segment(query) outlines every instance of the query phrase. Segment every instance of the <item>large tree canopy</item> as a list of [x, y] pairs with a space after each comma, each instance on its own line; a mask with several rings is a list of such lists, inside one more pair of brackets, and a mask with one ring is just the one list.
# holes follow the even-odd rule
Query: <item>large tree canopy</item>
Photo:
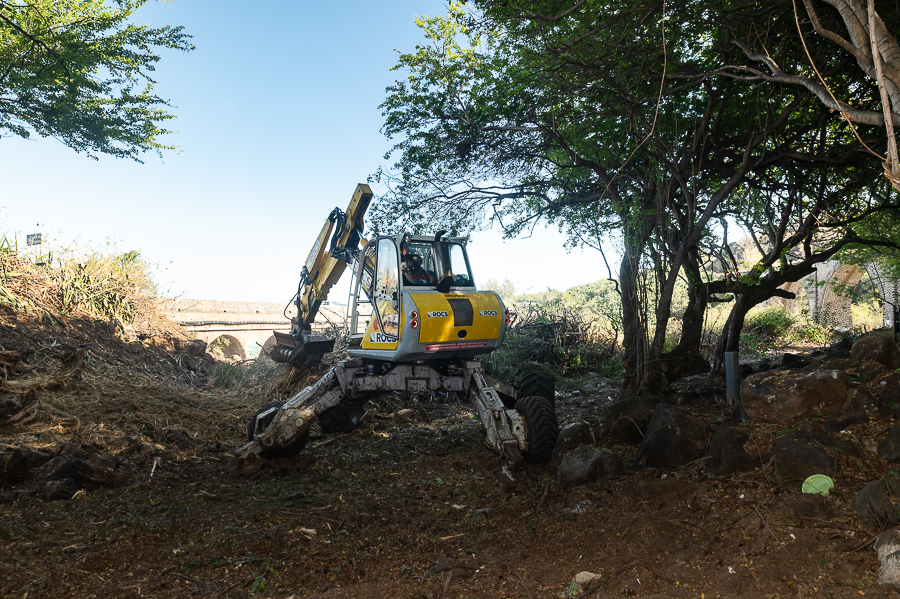
[[188, 51], [194, 49], [182, 27], [136, 25], [130, 21], [133, 13], [148, 0], [115, 0], [110, 6], [103, 0], [0, 0], [0, 134], [29, 137], [32, 132], [44, 137], [52, 136], [74, 149], [95, 158], [97, 153], [136, 159], [141, 153], [174, 148], [158, 141], [162, 135], [170, 133], [160, 125], [173, 116], [168, 102], [153, 93], [153, 73], [161, 48]]
[[[376, 210], [376, 225], [396, 227], [398, 215], [411, 227], [473, 228], [493, 219], [513, 235], [540, 218], [554, 221], [569, 232], [573, 241], [597, 245], [617, 239], [624, 255], [618, 277], [622, 292], [626, 367], [634, 386], [653, 389], [683, 374], [707, 368], [698, 352], [703, 315], [712, 293], [727, 292], [750, 298], [735, 305], [739, 313], [776, 292], [777, 285], [800, 277], [852, 240], [860, 242], [851, 225], [883, 208], [884, 202], [868, 190], [882, 167], [864, 147], [883, 151], [886, 137], [876, 117], [853, 132], [807, 82], [780, 79], [760, 70], [761, 55], [767, 65], [807, 72], [811, 61], [830, 82], [829, 88], [860, 112], [878, 115], [879, 99], [874, 81], [826, 37], [802, 38], [792, 4], [781, 0], [643, 3], [618, 0], [476, 1], [473, 12], [453, 4], [447, 17], [420, 20], [427, 42], [401, 57], [398, 67], [410, 73], [389, 89], [385, 104], [385, 133], [400, 140], [393, 150], [400, 157], [392, 170], [381, 174], [391, 190]], [[728, 250], [714, 226], [733, 218], [764, 237], [765, 257], [751, 272], [713, 282], [703, 268], [710, 258]], [[677, 349], [663, 352], [677, 279], [687, 281], [689, 300]], [[637, 279], [650, 271], [657, 287], [650, 313]], [[738, 331], [743, 313], [734, 320]]]

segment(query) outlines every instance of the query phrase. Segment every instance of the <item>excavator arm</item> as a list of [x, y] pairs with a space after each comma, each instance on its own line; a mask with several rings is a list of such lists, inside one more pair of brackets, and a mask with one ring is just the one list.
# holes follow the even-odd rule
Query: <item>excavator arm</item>
[[319, 361], [325, 353], [332, 351], [335, 340], [312, 334], [312, 326], [322, 302], [326, 300], [331, 289], [338, 281], [348, 265], [353, 265], [358, 257], [360, 243], [363, 239], [364, 217], [373, 196], [370, 186], [359, 183], [345, 212], [335, 207], [324, 224], [302, 268], [296, 297], [297, 316], [293, 318], [291, 334], [275, 332], [277, 344], [271, 355], [276, 362], [287, 362], [297, 367], [305, 367]]

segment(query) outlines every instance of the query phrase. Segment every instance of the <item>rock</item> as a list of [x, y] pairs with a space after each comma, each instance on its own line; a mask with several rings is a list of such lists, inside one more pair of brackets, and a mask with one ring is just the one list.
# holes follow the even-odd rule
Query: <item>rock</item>
[[900, 427], [895, 426], [890, 429], [888, 436], [880, 442], [877, 449], [879, 454], [888, 462], [896, 463], [900, 463]]
[[22, 411], [23, 405], [20, 396], [9, 395], [0, 396], [0, 420], [6, 420]]
[[585, 587], [595, 580], [601, 577], [599, 576], [601, 575], [586, 571], [582, 571], [575, 575], [575, 581], [580, 587]]
[[878, 582], [880, 586], [896, 590], [900, 590], [900, 531], [894, 529], [883, 534], [878, 537], [874, 545], [880, 564]]
[[846, 412], [857, 413], [874, 414], [878, 413], [884, 409], [884, 404], [868, 389], [864, 387], [852, 384], [848, 391], [846, 400], [841, 410]]
[[128, 478], [127, 474], [114, 472], [117, 462], [109, 456], [99, 455], [93, 455], [86, 461], [80, 461], [75, 477], [75, 481], [90, 491], [98, 489], [102, 487], [114, 487], [119, 486], [127, 482]]
[[846, 338], [834, 342], [830, 344], [829, 349], [836, 352], [850, 350], [854, 344], [854, 340], [851, 338]]
[[83, 463], [83, 460], [62, 455], [57, 455], [40, 467], [35, 470], [37, 477], [42, 480], [46, 481], [61, 480], [67, 478], [74, 479], [79, 467], [79, 462]]
[[801, 368], [809, 365], [810, 361], [806, 356], [802, 356], [798, 354], [789, 353], [785, 353], [782, 358], [781, 367], [791, 369]]
[[741, 386], [741, 404], [749, 417], [757, 420], [789, 426], [803, 421], [815, 415], [833, 412], [842, 406], [846, 401], [850, 380], [845, 372], [837, 370], [793, 373], [780, 371], [755, 374], [745, 380]]
[[851, 426], [868, 423], [870, 419], [869, 414], [862, 412], [846, 412], [844, 408], [831, 414], [826, 420], [825, 425], [825, 431], [836, 432], [840, 432]]
[[889, 372], [870, 383], [870, 388], [876, 397], [884, 404], [895, 404], [900, 405], [900, 372]]
[[760, 456], [748, 453], [744, 448], [745, 443], [750, 439], [750, 433], [744, 427], [725, 426], [715, 433], [709, 442], [708, 453], [709, 459], [706, 463], [707, 470], [715, 476], [726, 476], [738, 471], [750, 471], [761, 466]]
[[460, 560], [450, 557], [444, 557], [426, 571], [428, 575], [433, 575], [445, 572], [449, 572], [449, 577], [451, 581], [455, 579], [469, 576], [478, 569], [466, 564]]
[[604, 434], [609, 437], [627, 443], [640, 443], [643, 439], [652, 416], [656, 404], [643, 397], [628, 397], [615, 401], [603, 409], [604, 425]]
[[187, 353], [191, 356], [202, 359], [206, 353], [207, 349], [207, 343], [203, 341], [198, 339], [194, 339], [189, 342], [187, 349]]
[[30, 470], [41, 467], [52, 459], [51, 455], [47, 453], [30, 451], [25, 451], [17, 449], [10, 456], [7, 462], [4, 474], [13, 479], [17, 479], [26, 475]]
[[143, 443], [139, 440], [129, 436], [125, 436], [114, 440], [107, 447], [108, 451], [119, 454], [126, 454], [134, 452], [142, 448]]
[[891, 370], [900, 367], [900, 349], [894, 340], [892, 334], [877, 333], [863, 336], [853, 344], [850, 354], [851, 359], [858, 361], [869, 361], [876, 362]]
[[590, 425], [585, 422], [577, 422], [565, 426], [559, 433], [556, 444], [551, 456], [551, 464], [554, 469], [558, 469], [565, 454], [583, 444], [588, 445], [594, 443], [594, 438], [591, 432]]
[[175, 430], [168, 430], [164, 432], [163, 441], [176, 446], [179, 450], [186, 450], [190, 448], [192, 444], [191, 440], [183, 432]]
[[90, 455], [87, 460], [60, 454], [35, 470], [38, 478], [48, 482], [69, 479], [89, 490], [94, 490], [105, 486], [114, 487], [125, 483], [128, 479], [127, 475], [114, 472], [117, 463], [111, 457], [100, 454]]
[[802, 494], [787, 497], [783, 500], [782, 504], [785, 508], [790, 510], [796, 517], [801, 518], [824, 520], [828, 520], [833, 515], [829, 505], [827, 497], [819, 494], [802, 493]]
[[47, 481], [44, 487], [44, 497], [48, 500], [67, 500], [72, 498], [80, 489], [79, 485], [71, 478], [63, 478], [63, 479]]
[[621, 471], [622, 467], [621, 460], [607, 448], [595, 449], [585, 444], [565, 454], [562, 459], [557, 474], [557, 482], [563, 489], [587, 484], [602, 478], [610, 477]]
[[658, 404], [655, 409], [644, 438], [636, 453], [635, 464], [641, 467], [677, 467], [701, 458], [705, 454], [709, 436], [703, 422], [698, 419], [678, 411], [666, 404]]
[[805, 479], [814, 474], [824, 474], [832, 477], [838, 472], [838, 465], [835, 459], [822, 449], [831, 445], [831, 439], [824, 433], [813, 433], [805, 431], [794, 431], [776, 440], [774, 444], [775, 466], [776, 477], [781, 485], [800, 486]]
[[897, 510], [891, 498], [896, 496], [900, 490], [900, 482], [895, 479], [883, 479], [868, 484], [860, 491], [856, 495], [853, 500], [853, 506], [867, 525], [873, 530], [883, 530], [898, 523]]

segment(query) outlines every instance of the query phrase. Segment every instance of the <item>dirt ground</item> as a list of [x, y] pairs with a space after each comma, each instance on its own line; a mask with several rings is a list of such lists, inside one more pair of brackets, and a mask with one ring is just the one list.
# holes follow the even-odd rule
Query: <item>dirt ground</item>
[[[529, 482], [509, 488], [491, 478], [500, 460], [482, 445], [479, 425], [468, 405], [429, 396], [413, 402], [389, 395], [375, 401], [361, 428], [347, 435], [323, 436], [314, 429], [311, 444], [299, 457], [277, 460], [251, 477], [233, 476], [231, 452], [244, 442], [249, 414], [267, 401], [264, 369], [255, 384], [227, 391], [189, 384], [192, 379], [152, 344], [126, 341], [74, 322], [61, 326], [8, 314], [0, 320], [0, 346], [32, 351], [26, 376], [59, 367], [67, 347], [86, 348], [88, 359], [82, 379], [60, 389], [41, 389], [32, 398], [40, 407], [34, 420], [20, 426], [0, 425], [0, 470], [14, 448], [49, 451], [65, 442], [113, 454], [129, 481], [122, 486], [79, 492], [70, 500], [45, 501], [35, 480], [3, 481], [0, 490], [0, 598], [265, 597], [379, 598], [616, 597], [889, 597], [876, 583], [879, 565], [871, 543], [879, 531], [868, 530], [851, 505], [854, 494], [868, 482], [887, 476], [890, 468], [874, 449], [892, 423], [887, 420], [849, 428], [844, 434], [863, 450], [863, 459], [846, 457], [829, 497], [786, 492], [776, 485], [771, 466], [728, 478], [709, 477], [702, 461], [673, 471], [630, 469], [636, 447], [597, 441], [623, 458], [626, 473], [571, 490], [560, 490], [548, 465], [529, 466]], [[600, 409], [616, 382], [589, 375], [557, 382], [560, 424], [581, 420], [599, 423]], [[713, 425], [727, 418], [728, 408], [717, 401], [718, 389], [698, 380], [699, 396], [684, 402], [685, 392], [671, 398]], [[779, 431], [776, 427], [751, 424], [751, 448], [766, 455]], [[114, 449], [125, 435], [141, 442], [135, 451]], [[581, 586], [573, 582], [581, 571], [598, 575]]]

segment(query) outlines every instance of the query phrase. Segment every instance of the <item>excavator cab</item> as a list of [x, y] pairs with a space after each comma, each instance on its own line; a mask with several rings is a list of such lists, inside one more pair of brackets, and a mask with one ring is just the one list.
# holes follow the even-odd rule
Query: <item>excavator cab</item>
[[440, 230], [434, 237], [405, 234], [377, 237], [364, 246], [351, 283], [349, 353], [353, 357], [399, 362], [470, 358], [494, 350], [502, 343], [508, 320], [506, 309], [496, 292], [476, 290], [466, 249], [468, 239], [464, 237], [445, 238]]

